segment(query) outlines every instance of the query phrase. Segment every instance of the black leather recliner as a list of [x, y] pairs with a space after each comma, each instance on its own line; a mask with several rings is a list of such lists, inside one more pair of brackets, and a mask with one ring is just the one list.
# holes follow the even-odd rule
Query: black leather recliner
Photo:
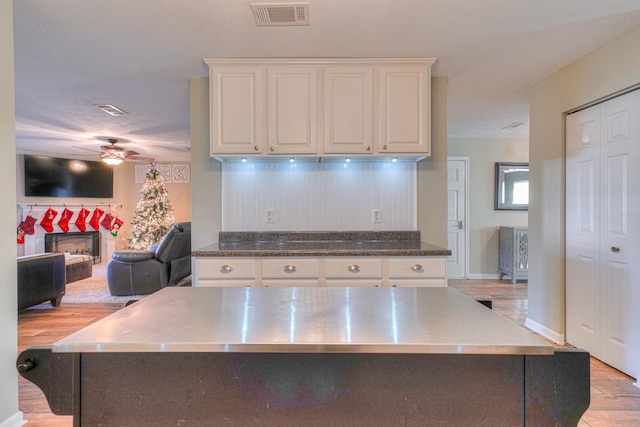
[[191, 222], [175, 223], [158, 245], [147, 250], [134, 250], [114, 252], [107, 266], [107, 279], [110, 292], [112, 296], [124, 296], [150, 294], [167, 286], [172, 286], [191, 274]]

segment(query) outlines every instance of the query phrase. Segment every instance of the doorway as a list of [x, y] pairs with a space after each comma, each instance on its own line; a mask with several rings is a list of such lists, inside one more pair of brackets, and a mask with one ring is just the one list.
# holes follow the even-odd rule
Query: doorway
[[448, 189], [448, 207], [447, 219], [448, 229], [447, 233], [448, 239], [448, 248], [452, 253], [448, 259], [448, 278], [468, 278], [468, 241], [469, 237], [468, 224], [468, 199], [469, 177], [469, 157], [448, 157], [447, 175]]

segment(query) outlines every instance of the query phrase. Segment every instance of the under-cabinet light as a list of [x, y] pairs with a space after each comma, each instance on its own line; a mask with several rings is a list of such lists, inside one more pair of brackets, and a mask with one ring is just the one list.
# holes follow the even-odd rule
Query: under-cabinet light
[[396, 157], [391, 157], [393, 158], [391, 159], [393, 163], [394, 161], [394, 163], [398, 161], [398, 158]]
[[294, 163], [295, 161], [295, 157], [290, 157], [289, 160], [290, 163]]

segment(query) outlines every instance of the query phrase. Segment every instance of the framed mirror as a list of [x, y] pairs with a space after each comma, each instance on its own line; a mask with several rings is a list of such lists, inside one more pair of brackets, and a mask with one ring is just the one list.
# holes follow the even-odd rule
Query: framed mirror
[[529, 192], [529, 163], [511, 163], [499, 162], [495, 164], [495, 210], [528, 210]]

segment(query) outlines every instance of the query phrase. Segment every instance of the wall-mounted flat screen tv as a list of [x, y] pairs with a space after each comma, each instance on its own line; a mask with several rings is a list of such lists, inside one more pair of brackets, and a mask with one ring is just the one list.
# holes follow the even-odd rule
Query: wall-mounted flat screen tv
[[24, 175], [25, 197], [113, 198], [113, 168], [101, 162], [59, 158], [46, 156], [24, 155]]

